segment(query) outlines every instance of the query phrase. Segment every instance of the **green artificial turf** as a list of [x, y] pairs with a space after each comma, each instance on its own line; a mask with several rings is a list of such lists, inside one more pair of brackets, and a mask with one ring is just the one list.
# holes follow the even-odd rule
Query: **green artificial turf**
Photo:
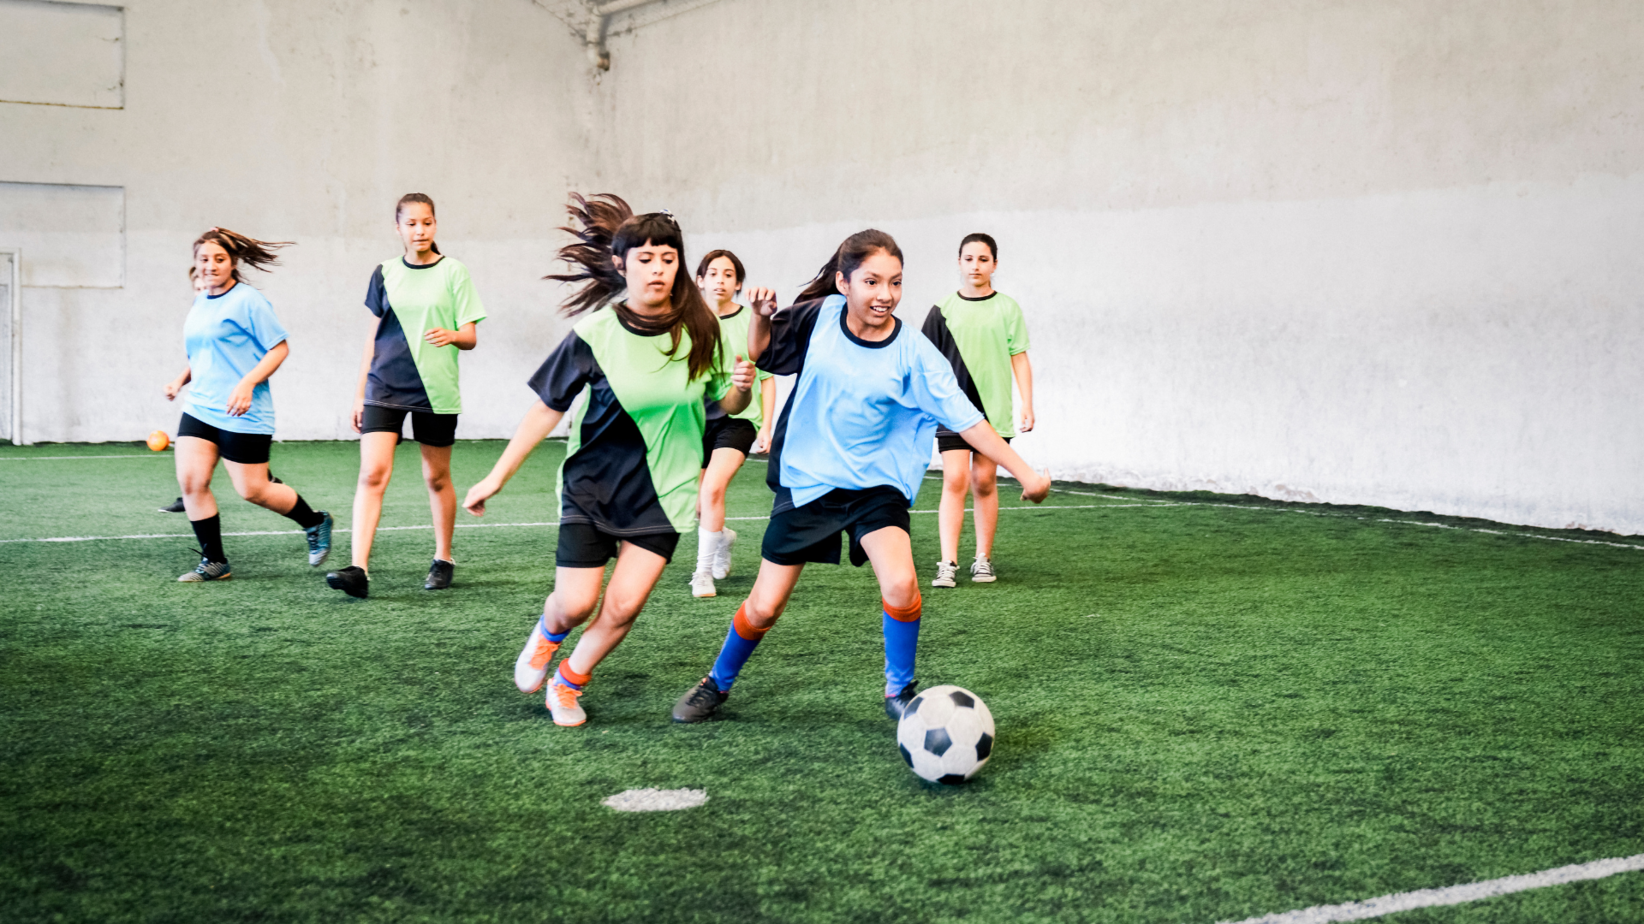
[[[1001, 514], [997, 585], [926, 591], [918, 676], [924, 684], [957, 683], [984, 697], [998, 722], [997, 749], [981, 776], [961, 788], [924, 785], [903, 766], [882, 708], [878, 596], [870, 570], [815, 565], [740, 680], [721, 721], [681, 728], [667, 719], [673, 700], [706, 672], [753, 573], [763, 520], [739, 520], [738, 569], [710, 602], [688, 596], [695, 537], [686, 537], [630, 639], [600, 667], [585, 699], [590, 724], [563, 730], [511, 682], [511, 664], [552, 581], [552, 526], [464, 528], [458, 532], [456, 587], [436, 595], [419, 589], [433, 549], [426, 528], [380, 533], [368, 602], [328, 591], [295, 532], [227, 538], [235, 578], [226, 584], [175, 584], [195, 562], [184, 516], [154, 512], [178, 494], [168, 457], [123, 445], [0, 448], [0, 539], [173, 533], [177, 538], [0, 543], [0, 921], [978, 921], [1216, 922], [1644, 852], [1644, 550], [1533, 538], [1613, 539], [1377, 510], [1064, 486], [1044, 507]], [[1398, 922], [1644, 921], [1644, 872], [1395, 916]], [[273, 470], [346, 526], [358, 460], [353, 443], [277, 444]], [[554, 521], [553, 469], [563, 444], [548, 443], [492, 506], [484, 524]], [[402, 446], [383, 526], [428, 525], [414, 445]], [[616, 814], [601, 800], [640, 787], [705, 789], [707, 805], [678, 813]], [[288, 530], [289, 522], [239, 501], [218, 475], [225, 531]], [[731, 517], [768, 514], [763, 463], [749, 463], [731, 489]], [[502, 444], [464, 441], [453, 456], [461, 489], [483, 476]], [[938, 554], [933, 513], [914, 514], [915, 555], [927, 580]], [[934, 480], [917, 508], [935, 507]]]

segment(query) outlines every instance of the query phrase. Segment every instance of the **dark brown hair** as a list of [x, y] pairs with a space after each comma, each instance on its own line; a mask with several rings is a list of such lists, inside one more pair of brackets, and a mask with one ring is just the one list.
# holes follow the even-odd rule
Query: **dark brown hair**
[[[268, 266], [279, 265], [275, 251], [295, 242], [264, 242], [223, 228], [213, 227], [199, 237], [194, 243], [192, 249], [195, 255], [201, 245], [208, 242], [217, 244], [227, 253], [232, 262], [232, 278], [237, 282], [245, 282], [239, 269], [243, 265], [266, 271]], [[192, 281], [195, 277], [196, 270], [192, 263], [187, 274]]]
[[[395, 221], [398, 225], [404, 207], [408, 204], [413, 203], [426, 204], [429, 208], [431, 215], [437, 217], [435, 206], [432, 198], [422, 193], [414, 192], [406, 194], [400, 198], [395, 207]], [[430, 245], [433, 253], [442, 255], [436, 241]]]
[[[653, 333], [669, 332], [671, 341], [668, 357], [674, 358], [679, 348], [683, 329], [691, 338], [686, 370], [693, 381], [715, 370], [722, 362], [719, 321], [690, 277], [683, 271], [685, 260], [682, 231], [670, 214], [661, 211], [635, 216], [626, 201], [611, 193], [586, 197], [573, 192], [567, 206], [572, 225], [560, 228], [577, 239], [559, 250], [558, 259], [570, 265], [570, 272], [545, 276], [550, 280], [583, 285], [564, 300], [561, 311], [571, 317], [610, 305], [628, 327]], [[680, 256], [670, 295], [671, 312], [659, 319], [650, 319], [632, 310], [620, 299], [627, 289], [626, 279], [613, 262], [613, 257], [625, 263], [629, 250], [645, 245], [673, 247]]]
[[848, 280], [867, 258], [876, 252], [884, 252], [902, 261], [903, 255], [895, 240], [887, 233], [874, 229], [868, 229], [856, 233], [845, 239], [830, 259], [797, 297], [795, 302], [801, 302], [839, 293], [836, 281], [836, 273], [842, 273]]
[[988, 246], [993, 261], [998, 262], [998, 248], [995, 239], [986, 233], [976, 232], [967, 235], [963, 238], [959, 247], [959, 253], [962, 257], [964, 246], [973, 242], [980, 242]]
[[737, 289], [739, 292], [745, 280], [745, 270], [743, 264], [733, 252], [724, 249], [712, 250], [705, 255], [699, 263], [695, 276], [699, 280], [703, 278], [711, 263], [716, 259], [723, 257], [729, 260], [732, 264], [736, 274]]

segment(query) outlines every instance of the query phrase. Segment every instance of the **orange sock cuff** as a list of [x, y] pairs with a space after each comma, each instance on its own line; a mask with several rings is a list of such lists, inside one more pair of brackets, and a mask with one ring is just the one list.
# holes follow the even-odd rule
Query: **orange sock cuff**
[[579, 687], [586, 685], [591, 678], [591, 673], [587, 674], [582, 674], [577, 672], [569, 666], [569, 661], [568, 659], [561, 662], [558, 669], [559, 674], [567, 681]]
[[745, 615], [746, 602], [738, 608], [733, 618], [733, 628], [739, 637], [745, 640], [752, 641], [760, 640], [770, 627], [758, 628], [749, 623]]
[[895, 607], [882, 599], [882, 606], [885, 613], [895, 620], [902, 622], [914, 622], [920, 620], [922, 613], [922, 598], [916, 590], [914, 601], [906, 607]]

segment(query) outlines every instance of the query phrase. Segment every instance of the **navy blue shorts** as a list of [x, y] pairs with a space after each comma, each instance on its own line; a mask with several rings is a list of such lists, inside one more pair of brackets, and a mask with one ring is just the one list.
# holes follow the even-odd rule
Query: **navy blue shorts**
[[206, 440], [217, 445], [220, 458], [240, 464], [267, 464], [270, 458], [272, 434], [240, 433], [222, 429], [184, 413], [178, 425], [178, 437], [193, 437]]
[[616, 536], [587, 523], [562, 523], [559, 527], [555, 566], [573, 568], [601, 568], [618, 554], [621, 542], [626, 541], [659, 555], [670, 562], [681, 536], [676, 532], [642, 534], [633, 536]]
[[423, 445], [433, 447], [448, 447], [453, 445], [459, 414], [439, 414], [428, 411], [417, 411], [366, 404], [363, 409], [360, 433], [381, 432], [392, 432], [403, 441], [404, 419], [409, 415], [412, 421], [413, 440]]
[[774, 512], [764, 535], [761, 554], [764, 559], [780, 565], [796, 565], [808, 563], [840, 564], [840, 533], [850, 534], [850, 562], [858, 568], [867, 562], [867, 555], [861, 544], [861, 538], [882, 528], [893, 526], [911, 534], [907, 498], [895, 487], [882, 486], [860, 490], [836, 489], [808, 504]]
[[746, 456], [749, 455], [757, 436], [757, 431], [751, 421], [727, 416], [708, 420], [705, 428], [704, 443], [703, 468], [707, 467], [715, 450], [722, 448], [732, 448]]

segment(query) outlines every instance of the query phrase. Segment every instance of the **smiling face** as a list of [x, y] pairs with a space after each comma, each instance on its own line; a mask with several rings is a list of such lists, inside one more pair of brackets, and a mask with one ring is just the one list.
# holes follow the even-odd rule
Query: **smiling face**
[[971, 288], [986, 291], [991, 289], [991, 278], [997, 267], [992, 251], [985, 242], [971, 241], [963, 246], [959, 259], [959, 267], [962, 281]]
[[234, 260], [223, 247], [213, 241], [205, 241], [195, 248], [194, 266], [196, 287], [204, 290], [213, 295], [219, 295], [228, 290], [233, 284]]
[[648, 313], [668, 310], [671, 306], [671, 298], [674, 282], [679, 270], [680, 252], [670, 245], [657, 245], [648, 240], [645, 244], [631, 248], [623, 257], [612, 257], [618, 269], [627, 281], [627, 303], [631, 309]]
[[842, 273], [836, 273], [836, 287], [847, 298], [847, 312], [849, 319], [857, 327], [877, 333], [888, 333], [893, 324], [893, 313], [901, 297], [903, 268], [901, 260], [884, 250], [877, 250], [871, 254], [847, 277]]
[[717, 308], [724, 309], [733, 304], [735, 298], [741, 287], [741, 280], [737, 279], [736, 267], [728, 257], [720, 256], [711, 261], [704, 275], [698, 277], [697, 282], [707, 300]]
[[426, 263], [432, 260], [437, 224], [432, 207], [426, 203], [408, 202], [402, 205], [397, 215], [396, 228], [404, 244], [406, 256], [416, 263]]

